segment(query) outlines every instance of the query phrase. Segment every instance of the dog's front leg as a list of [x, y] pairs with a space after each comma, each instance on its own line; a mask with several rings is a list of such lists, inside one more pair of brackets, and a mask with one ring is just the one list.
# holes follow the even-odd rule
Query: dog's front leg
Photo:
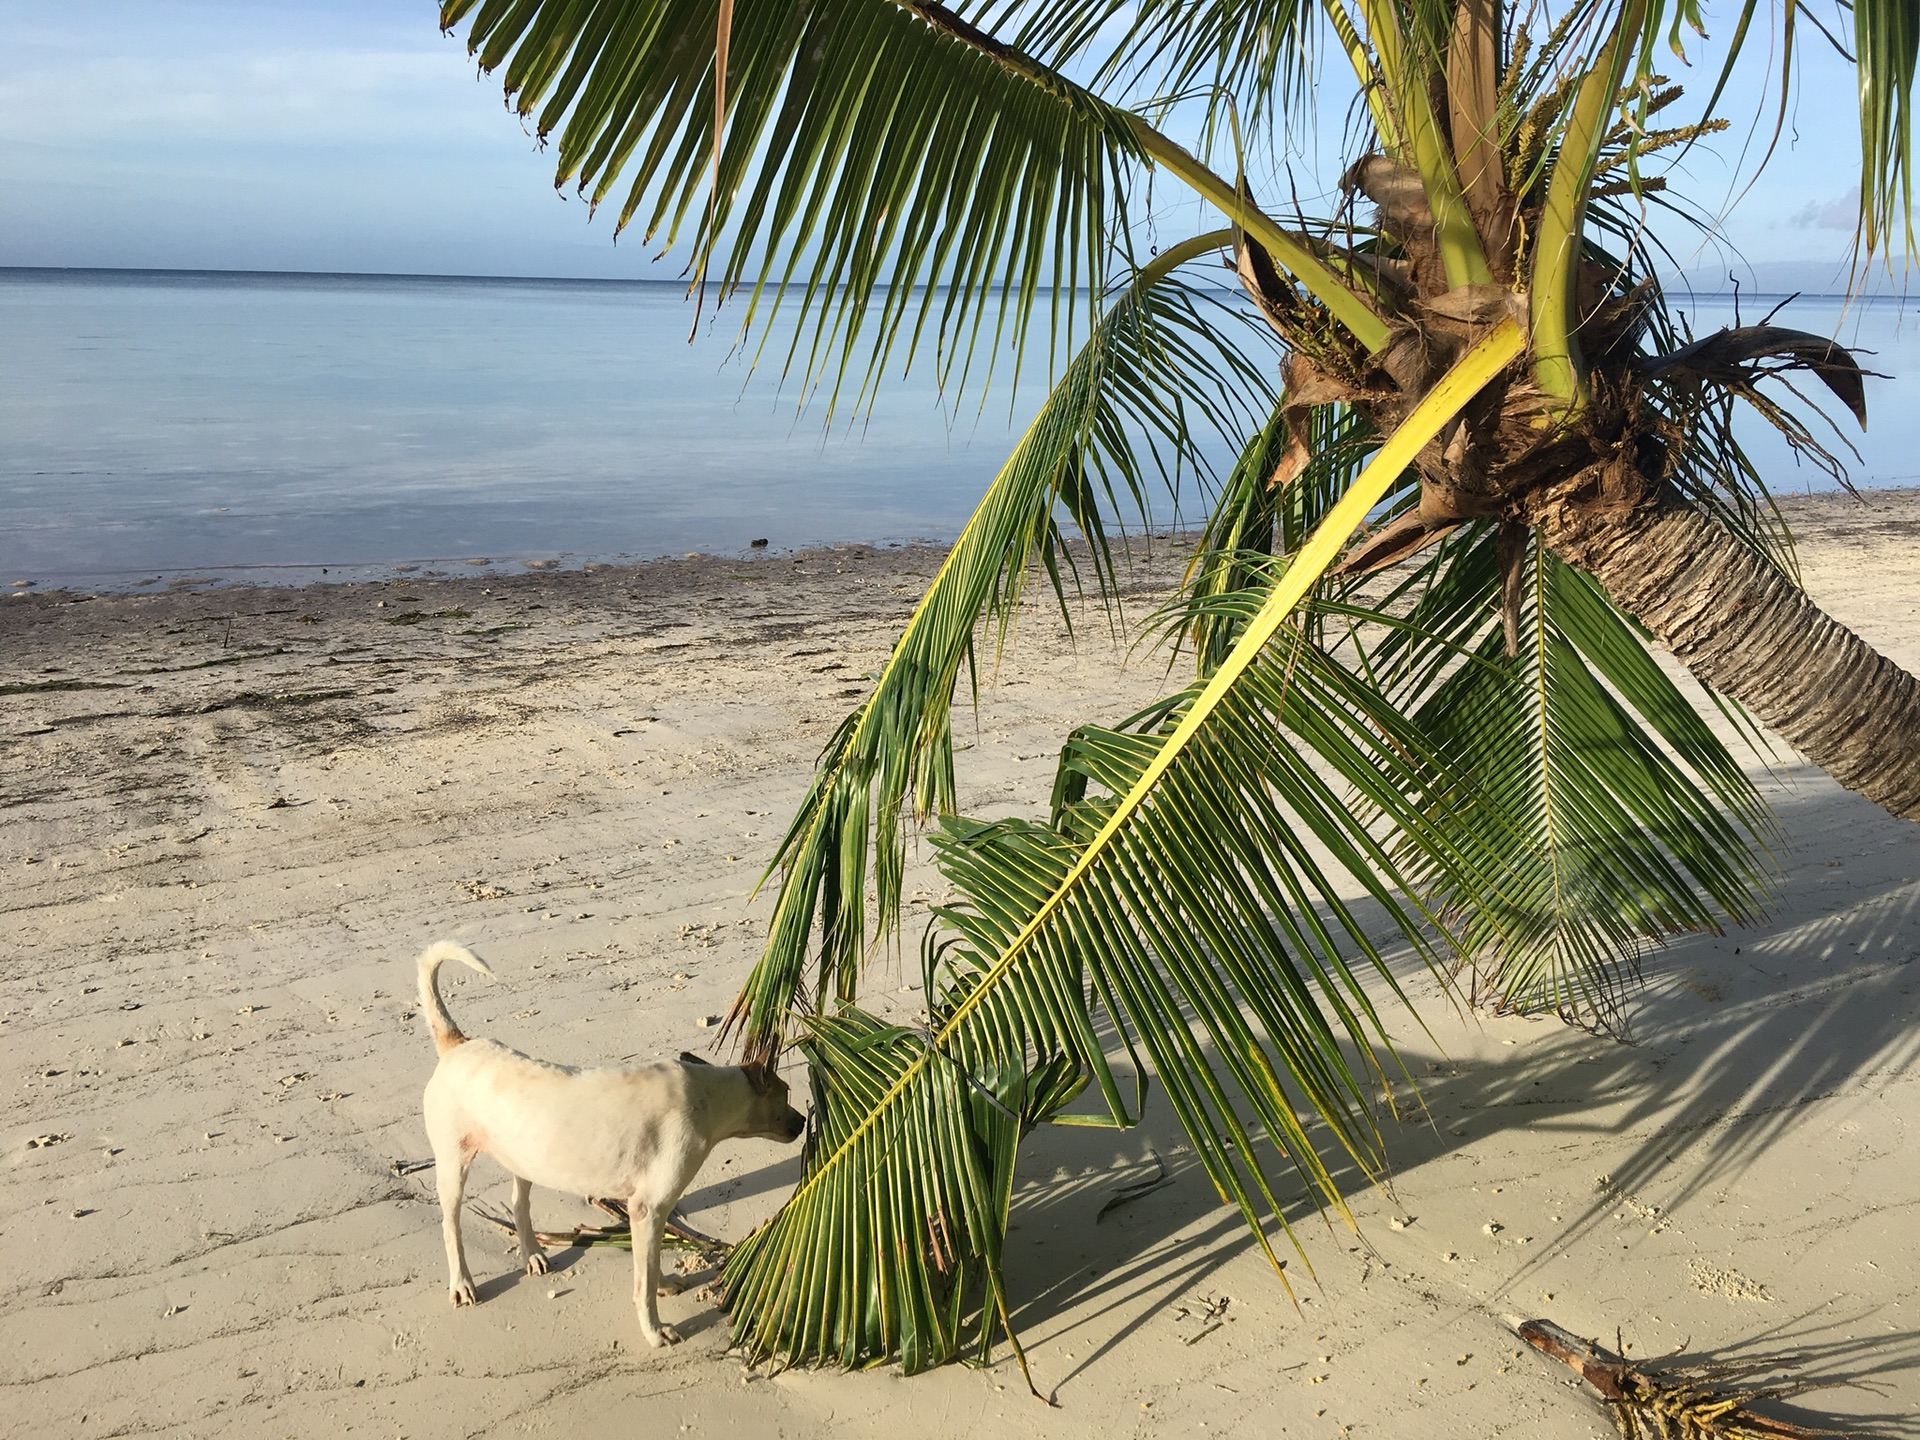
[[531, 1182], [514, 1174], [512, 1194], [513, 1216], [521, 1259], [528, 1275], [546, 1274], [549, 1269], [548, 1261], [532, 1228], [530, 1212]]
[[661, 1276], [660, 1253], [665, 1221], [671, 1202], [663, 1204], [637, 1194], [629, 1200], [629, 1216], [633, 1227], [635, 1303], [642, 1332], [649, 1344], [655, 1347], [679, 1343], [682, 1337], [673, 1326], [661, 1323], [658, 1316], [657, 1291]]
[[467, 1265], [460, 1224], [460, 1216], [465, 1182], [472, 1155], [463, 1150], [444, 1156], [436, 1154], [436, 1186], [443, 1215], [443, 1235], [448, 1263], [450, 1299], [455, 1306], [477, 1304], [474, 1282]]

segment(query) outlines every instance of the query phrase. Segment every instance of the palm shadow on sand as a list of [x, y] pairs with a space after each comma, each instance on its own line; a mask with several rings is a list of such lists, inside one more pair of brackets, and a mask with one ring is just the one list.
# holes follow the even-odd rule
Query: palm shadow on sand
[[[1503, 1133], [1547, 1138], [1568, 1164], [1593, 1167], [1591, 1198], [1540, 1237], [1487, 1301], [1522, 1295], [1538, 1269], [1644, 1193], [1680, 1222], [1692, 1206], [1764, 1172], [1774, 1146], [1819, 1102], [1869, 1093], [1902, 1075], [1920, 1053], [1920, 881], [1920, 854], [1905, 825], [1847, 795], [1781, 805], [1787, 834], [1840, 837], [1812, 852], [1850, 857], [1800, 869], [1784, 882], [1774, 923], [1720, 937], [1689, 937], [1650, 958], [1633, 1009], [1632, 1043], [1600, 1039], [1547, 1020], [1510, 1057], [1478, 1062], [1402, 1049], [1426, 1111], [1385, 1123], [1390, 1162], [1399, 1177], [1467, 1145], [1498, 1155]], [[1023, 1338], [1043, 1338], [1065, 1323], [1108, 1326], [1093, 1353], [1105, 1353], [1251, 1246], [1238, 1211], [1222, 1207], [1166, 1106], [1150, 1104], [1145, 1125], [1127, 1133], [1049, 1128], [1025, 1141], [1006, 1264]], [[1711, 1343], [1713, 1358], [1795, 1357], [1797, 1375], [1822, 1386], [1863, 1386], [1920, 1367], [1920, 1334], [1901, 1325], [1865, 1340], [1852, 1335], [1900, 1318], [1876, 1312], [1841, 1320], [1827, 1307]], [[1150, 1176], [1149, 1147], [1165, 1158], [1171, 1183], [1100, 1220], [1094, 1214], [1118, 1186]], [[1880, 1436], [1920, 1436], [1920, 1420], [1852, 1411], [1846, 1421]], [[1298, 1183], [1275, 1165], [1290, 1203], [1286, 1219], [1307, 1238], [1318, 1228]], [[1365, 1180], [1349, 1162], [1335, 1173], [1349, 1195], [1365, 1189]], [[1817, 1392], [1798, 1400], [1803, 1423], [1821, 1424]], [[1092, 1361], [1085, 1356], [1051, 1381], [1061, 1384]], [[1316, 1287], [1293, 1281], [1311, 1306]]]

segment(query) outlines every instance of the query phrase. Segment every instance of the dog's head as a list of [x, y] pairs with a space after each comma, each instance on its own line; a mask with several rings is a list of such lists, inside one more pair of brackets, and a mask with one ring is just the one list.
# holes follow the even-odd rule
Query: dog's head
[[751, 1063], [741, 1068], [752, 1090], [753, 1099], [743, 1134], [786, 1142], [798, 1140], [806, 1128], [805, 1118], [789, 1102], [789, 1087], [767, 1064]]
[[[758, 1062], [739, 1067], [752, 1092], [749, 1107], [740, 1128], [733, 1133], [738, 1138], [765, 1138], [783, 1142], [791, 1142], [800, 1138], [806, 1127], [805, 1117], [790, 1105], [788, 1086], [768, 1064]], [[681, 1064], [705, 1067], [710, 1063], [688, 1051], [679, 1056]]]

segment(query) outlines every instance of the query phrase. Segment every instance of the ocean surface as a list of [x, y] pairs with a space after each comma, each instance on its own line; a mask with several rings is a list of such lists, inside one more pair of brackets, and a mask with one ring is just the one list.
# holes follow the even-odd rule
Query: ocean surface
[[[821, 544], [951, 539], [1043, 397], [1044, 362], [1030, 362], [1016, 398], [1000, 376], [983, 407], [970, 395], [956, 420], [923, 365], [883, 387], [871, 412], [827, 431], [821, 410], [778, 383], [779, 345], [756, 373], [731, 348], [733, 310], [689, 345], [690, 307], [679, 284], [201, 273], [0, 270], [0, 580], [123, 590], [199, 577], [272, 583], [385, 575], [400, 565], [465, 573], [685, 553], [743, 554], [757, 538], [777, 551]], [[1860, 448], [1854, 482], [1874, 486], [1920, 484], [1920, 335], [1897, 302], [1796, 301], [1778, 320], [1865, 348], [1864, 364], [1897, 378], [1869, 381], [1870, 432], [1842, 429]], [[1768, 475], [1781, 492], [1832, 484], [1756, 431]], [[1733, 320], [1731, 306], [1703, 301], [1690, 317], [1697, 334]], [[1196, 493], [1181, 516], [1163, 501], [1150, 519], [1161, 525], [1195, 517]], [[1749, 323], [1775, 302], [1761, 297], [1744, 303]]]

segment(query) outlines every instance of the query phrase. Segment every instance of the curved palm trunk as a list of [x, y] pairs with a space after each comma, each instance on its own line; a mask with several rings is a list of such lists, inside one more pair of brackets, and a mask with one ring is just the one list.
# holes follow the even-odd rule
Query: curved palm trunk
[[1920, 820], [1920, 682], [1821, 611], [1798, 586], [1739, 542], [1721, 524], [1670, 495], [1622, 513], [1608, 507], [1580, 505], [1560, 489], [1527, 507], [1546, 547], [1595, 577], [1622, 608], [1648, 627], [1697, 678], [1737, 701], [1840, 783], [1904, 818]]

